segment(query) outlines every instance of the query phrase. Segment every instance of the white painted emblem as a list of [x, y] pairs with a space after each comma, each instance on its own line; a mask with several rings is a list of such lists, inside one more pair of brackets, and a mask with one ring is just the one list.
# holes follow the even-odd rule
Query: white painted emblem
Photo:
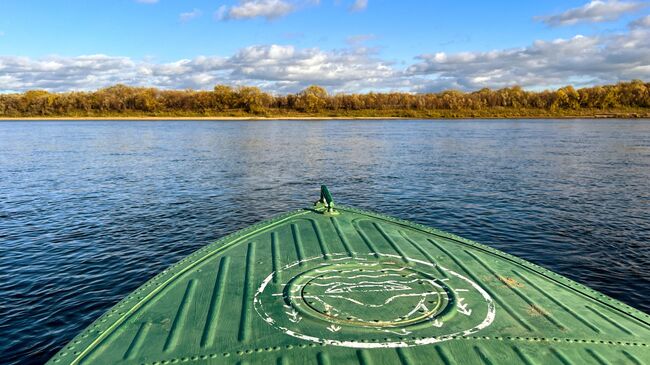
[[277, 270], [287, 282], [272, 281], [277, 272], [270, 273], [264, 280], [255, 294], [254, 307], [257, 313], [270, 325], [288, 335], [305, 340], [330, 345], [358, 348], [394, 348], [430, 344], [473, 334], [490, 325], [495, 317], [495, 305], [489, 294], [475, 282], [460, 274], [430, 262], [409, 258], [405, 262], [401, 256], [385, 254], [373, 255], [356, 254], [354, 258], [344, 254], [331, 254], [327, 261], [320, 255], [292, 263]]

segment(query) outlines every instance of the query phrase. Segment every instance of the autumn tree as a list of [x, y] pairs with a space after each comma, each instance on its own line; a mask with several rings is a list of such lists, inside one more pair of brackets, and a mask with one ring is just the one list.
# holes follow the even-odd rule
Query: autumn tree
[[258, 114], [263, 113], [270, 103], [272, 97], [268, 94], [262, 92], [259, 88], [255, 87], [242, 86], [237, 89], [235, 93], [235, 105], [249, 113]]
[[311, 85], [299, 93], [296, 102], [295, 100], [295, 105], [298, 110], [309, 112], [316, 112], [320, 111], [324, 108], [327, 103], [328, 95], [327, 91], [322, 87], [315, 85]]
[[232, 108], [234, 103], [234, 99], [235, 93], [232, 87], [225, 85], [216, 85], [213, 90], [215, 103], [215, 108], [220, 111], [223, 111]]
[[527, 91], [518, 86], [496, 90], [484, 89], [469, 93], [455, 90], [421, 94], [399, 92], [329, 95], [323, 87], [312, 85], [296, 94], [272, 95], [254, 87], [243, 86], [235, 88], [225, 85], [216, 85], [212, 91], [196, 90], [162, 90], [154, 88], [132, 87], [120, 84], [89, 92], [72, 92], [56, 93], [43, 90], [32, 90], [22, 93], [0, 94], [0, 116], [17, 117], [42, 116], [101, 116], [138, 114], [159, 115], [218, 115], [227, 111], [236, 111], [253, 114], [261, 114], [269, 112], [339, 113], [343, 114], [369, 111], [368, 115], [390, 110], [396, 111], [398, 115], [419, 115], [410, 112], [418, 111], [426, 115], [435, 110], [452, 110], [454, 115], [461, 115], [464, 111], [473, 116], [475, 111], [489, 115], [491, 109], [508, 115], [529, 113], [536, 114], [535, 109], [542, 111], [541, 115], [548, 115], [546, 111], [562, 114], [580, 110], [634, 108], [650, 108], [650, 83], [636, 80], [612, 85], [597, 86], [578, 89], [568, 86], [555, 90]]

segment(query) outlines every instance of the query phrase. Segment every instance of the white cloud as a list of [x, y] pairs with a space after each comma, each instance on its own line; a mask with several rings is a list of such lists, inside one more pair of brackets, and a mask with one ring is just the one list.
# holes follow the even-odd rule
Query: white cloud
[[[91, 90], [119, 83], [137, 86], [149, 86], [173, 89], [210, 89], [217, 83], [258, 86], [268, 91], [282, 93], [298, 91], [311, 84], [322, 84], [332, 92], [360, 92], [372, 90], [435, 91], [452, 88], [464, 90], [476, 90], [484, 87], [499, 88], [518, 84], [529, 89], [549, 88], [571, 84], [582, 86], [636, 79], [650, 80], [650, 27], [631, 26], [627, 32], [593, 37], [580, 36], [550, 41], [537, 41], [526, 47], [485, 52], [433, 53], [419, 56], [409, 65], [404, 66], [386, 61], [371, 49], [359, 45], [337, 50], [324, 50], [316, 48], [299, 48], [289, 45], [261, 45], [246, 47], [227, 57], [206, 56], [166, 63], [103, 55], [68, 57], [51, 56], [36, 59], [24, 57], [0, 56], [0, 92], [23, 91], [31, 89], [45, 89], [54, 91]], [[647, 24], [645, 17], [639, 24]]]
[[91, 90], [119, 83], [130, 85], [180, 89], [188, 88], [209, 89], [218, 83], [241, 85], [256, 85], [273, 92], [296, 92], [313, 83], [327, 86], [333, 91], [350, 91], [399, 86], [392, 84], [399, 78], [398, 72], [366, 50], [361, 49], [333, 51], [329, 52], [317, 49], [297, 49], [292, 46], [270, 45], [245, 47], [230, 57], [200, 57], [167, 63], [136, 61], [126, 57], [113, 57], [102, 55], [71, 57], [48, 57], [37, 59], [22, 57], [0, 56], [0, 86], [0, 92], [24, 91], [31, 89], [45, 89], [54, 91]]
[[362, 11], [366, 9], [368, 5], [368, 0], [355, 0], [351, 7], [349, 8], [353, 11]]
[[179, 14], [179, 20], [182, 22], [187, 22], [196, 18], [200, 17], [202, 14], [201, 10], [199, 9], [194, 8], [192, 11], [186, 12]]
[[572, 84], [580, 86], [615, 82], [634, 79], [650, 79], [650, 30], [633, 30], [628, 33], [601, 37], [589, 37], [579, 36], [569, 39], [560, 39], [552, 41], [537, 41], [528, 47], [484, 52], [474, 52], [450, 54], [440, 53], [420, 56], [418, 62], [407, 69], [408, 74], [425, 78], [424, 84], [416, 88], [422, 90], [447, 88], [451, 87], [466, 90], [474, 90], [484, 87], [497, 88], [510, 86], [516, 84], [529, 88], [537, 89]]
[[248, 19], [262, 17], [270, 20], [284, 16], [292, 12], [296, 9], [295, 5], [284, 0], [240, 0], [239, 5], [231, 6], [222, 5], [217, 11], [216, 16], [218, 20], [235, 20]]
[[296, 49], [292, 46], [275, 46], [255, 46], [244, 48], [228, 60], [228, 64], [232, 68], [231, 76], [238, 80], [262, 81], [266, 83], [276, 83], [282, 86], [279, 91], [298, 90], [310, 84], [318, 84], [326, 86], [335, 91], [350, 91], [375, 87], [380, 88], [395, 87], [400, 74], [391, 65], [375, 57], [372, 53], [365, 49], [343, 50], [327, 52], [319, 49]]
[[636, 20], [630, 23], [630, 27], [634, 29], [643, 28], [650, 28], [650, 15], [643, 17]]
[[594, 23], [601, 22], [613, 21], [619, 18], [626, 13], [633, 13], [647, 6], [647, 4], [642, 2], [634, 2], [614, 0], [592, 0], [592, 1], [580, 7], [570, 9], [562, 13], [553, 15], [535, 17], [535, 19], [543, 22], [550, 26], [564, 26], [571, 25], [582, 22], [590, 22]]

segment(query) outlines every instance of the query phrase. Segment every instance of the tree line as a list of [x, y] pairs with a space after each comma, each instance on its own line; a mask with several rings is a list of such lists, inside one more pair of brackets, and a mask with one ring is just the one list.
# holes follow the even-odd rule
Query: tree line
[[638, 80], [629, 82], [576, 89], [570, 85], [556, 90], [528, 91], [518, 86], [494, 90], [485, 88], [474, 92], [464, 92], [452, 90], [435, 93], [410, 93], [398, 92], [354, 94], [330, 94], [322, 87], [313, 85], [296, 94], [276, 95], [264, 92], [257, 87], [217, 85], [210, 91], [184, 90], [173, 90], [117, 85], [90, 92], [70, 92], [54, 93], [43, 90], [33, 90], [22, 93], [0, 94], [0, 117], [31, 117], [136, 116], [277, 116], [288, 115], [343, 116], [347, 115], [408, 116], [476, 116], [509, 113], [516, 115], [570, 115], [585, 111], [593, 112], [619, 110], [649, 111], [650, 105], [650, 84]]

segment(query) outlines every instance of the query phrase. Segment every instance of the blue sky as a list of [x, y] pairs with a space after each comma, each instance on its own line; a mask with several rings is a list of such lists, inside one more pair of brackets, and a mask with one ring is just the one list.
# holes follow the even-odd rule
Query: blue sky
[[0, 6], [0, 92], [10, 92], [38, 88], [58, 91], [94, 89], [116, 83], [173, 88], [209, 89], [216, 83], [257, 85], [273, 93], [294, 92], [312, 83], [322, 84], [332, 92], [377, 90], [434, 91], [451, 88], [469, 90], [484, 87], [495, 88], [518, 84], [530, 89], [552, 88], [567, 83], [586, 85], [638, 78], [650, 79], [650, 23], [648, 2], [615, 0], [589, 1], [503, 1], [401, 0], [238, 0], [224, 1], [192, 0], [68, 0], [62, 1], [32, 0], [1, 0]]

